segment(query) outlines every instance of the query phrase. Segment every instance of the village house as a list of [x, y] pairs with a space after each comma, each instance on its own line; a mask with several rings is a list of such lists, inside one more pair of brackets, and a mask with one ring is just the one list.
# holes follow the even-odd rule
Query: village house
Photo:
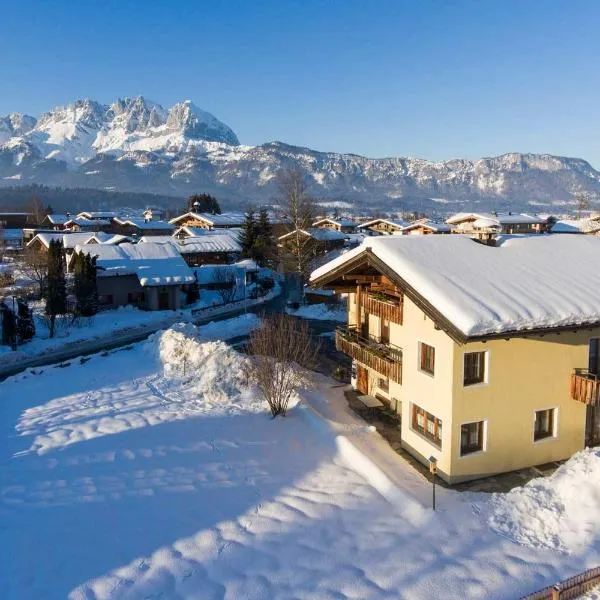
[[34, 215], [30, 213], [20, 212], [0, 212], [0, 228], [12, 229], [23, 228], [30, 223]]
[[40, 225], [40, 227], [52, 230], [60, 231], [65, 229], [65, 224], [71, 220], [70, 215], [66, 214], [49, 214], [45, 216]]
[[104, 308], [111, 308], [132, 304], [147, 310], [176, 310], [185, 305], [189, 286], [196, 284], [194, 275], [177, 250], [170, 244], [158, 244], [149, 242], [136, 244], [124, 243], [119, 245], [101, 244], [76, 246], [76, 250], [96, 257], [99, 305]]
[[216, 229], [239, 228], [243, 225], [245, 218], [242, 213], [231, 213], [215, 214], [188, 212], [168, 221], [173, 225], [177, 227], [190, 226], [205, 229]]
[[489, 227], [491, 221], [500, 227], [500, 232], [506, 234], [545, 233], [548, 228], [548, 220], [534, 215], [509, 213], [505, 214], [489, 213], [457, 213], [446, 220], [446, 223], [451, 226], [453, 233], [462, 233], [469, 234], [474, 233], [483, 226]]
[[582, 218], [564, 219], [557, 220], [550, 228], [550, 233], [563, 234], [584, 234], [593, 235], [600, 234], [600, 215], [593, 215], [591, 216]]
[[439, 223], [426, 219], [422, 219], [412, 223], [403, 228], [402, 233], [404, 235], [419, 235], [442, 234], [448, 234], [452, 233], [451, 226], [445, 223]]
[[79, 216], [70, 219], [64, 223], [64, 229], [76, 232], [113, 232], [113, 227], [111, 219], [103, 219], [97, 218], [91, 219], [86, 217]]
[[312, 252], [313, 255], [317, 256], [334, 249], [344, 246], [347, 240], [347, 235], [334, 229], [318, 228], [312, 228], [295, 230], [278, 237], [278, 246], [287, 251], [294, 251], [296, 236], [300, 237], [306, 245], [307, 253]]
[[332, 229], [344, 233], [354, 233], [356, 230], [357, 224], [352, 221], [348, 219], [334, 218], [323, 218], [318, 220], [313, 223], [313, 227], [318, 228]]
[[161, 236], [173, 234], [175, 227], [169, 223], [162, 221], [155, 220], [133, 219], [131, 218], [123, 219], [116, 217], [112, 220], [115, 232], [123, 235], [132, 236]]
[[363, 223], [357, 226], [358, 229], [364, 232], [368, 235], [385, 235], [400, 234], [408, 224], [406, 221], [399, 219], [394, 220], [383, 218], [378, 218]]
[[362, 245], [314, 271], [310, 284], [348, 294], [348, 325], [336, 331], [336, 346], [353, 359], [352, 385], [362, 394], [376, 397], [400, 414], [402, 446], [425, 465], [431, 456], [437, 459], [438, 473], [447, 482], [454, 483], [569, 458], [575, 452], [600, 441], [600, 273], [596, 267], [600, 256], [600, 239], [595, 236], [502, 236], [492, 246], [463, 235], [369, 237]]
[[26, 245], [27, 248], [33, 249], [39, 252], [47, 252], [51, 241], [59, 241], [63, 247], [67, 259], [72, 254], [76, 246], [91, 243], [102, 243], [112, 236], [103, 232], [98, 232], [94, 234], [87, 232], [71, 232], [66, 231], [62, 232], [46, 232], [36, 234]]
[[140, 242], [153, 241], [157, 243], [168, 243], [172, 245], [180, 252], [187, 264], [193, 267], [202, 265], [213, 264], [229, 264], [239, 260], [242, 249], [236, 238], [226, 233], [220, 234], [215, 231], [209, 234], [195, 237], [188, 237], [180, 239], [174, 236], [166, 236], [144, 237], [140, 238]]

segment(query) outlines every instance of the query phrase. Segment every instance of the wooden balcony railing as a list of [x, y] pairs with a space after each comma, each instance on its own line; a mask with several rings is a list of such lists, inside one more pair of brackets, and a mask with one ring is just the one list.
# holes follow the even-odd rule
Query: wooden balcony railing
[[586, 369], [575, 369], [571, 376], [571, 398], [577, 401], [590, 405], [596, 406], [600, 405], [600, 376], [592, 374]]
[[403, 304], [400, 299], [394, 300], [393, 299], [387, 300], [375, 297], [368, 293], [363, 296], [362, 301], [365, 311], [368, 313], [401, 325], [403, 321]]
[[388, 378], [398, 383], [402, 383], [402, 349], [391, 344], [380, 343], [375, 340], [363, 338], [358, 333], [356, 329], [350, 328], [337, 328], [336, 333], [336, 348], [360, 363], [372, 369], [383, 376]]

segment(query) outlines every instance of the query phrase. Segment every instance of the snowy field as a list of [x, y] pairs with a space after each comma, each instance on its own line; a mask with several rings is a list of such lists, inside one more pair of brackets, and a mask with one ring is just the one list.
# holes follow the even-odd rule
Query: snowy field
[[[305, 392], [286, 418], [273, 419], [246, 382], [243, 357], [223, 341], [213, 341], [257, 324], [255, 315], [249, 315], [210, 326], [182, 325], [129, 348], [70, 362], [70, 366], [38, 368], [0, 382], [0, 596], [3, 600], [96, 599], [346, 599], [514, 598], [600, 563], [598, 528], [586, 528], [584, 545], [571, 544], [561, 527], [550, 526], [549, 534], [566, 537], [563, 543], [541, 544], [544, 533], [513, 541], [529, 523], [513, 511], [565, 510], [576, 520], [575, 510], [599, 513], [600, 494], [595, 453], [575, 461], [545, 483], [549, 495], [534, 506], [518, 494], [494, 497], [438, 489], [438, 512], [430, 511], [430, 484], [396, 455], [377, 434], [347, 408], [342, 391], [332, 380], [315, 375], [315, 387]], [[595, 490], [567, 504], [567, 487], [580, 485], [583, 475]], [[183, 376], [178, 348], [182, 339], [191, 339], [187, 366], [194, 375]], [[512, 520], [511, 528], [499, 528], [494, 518]]]

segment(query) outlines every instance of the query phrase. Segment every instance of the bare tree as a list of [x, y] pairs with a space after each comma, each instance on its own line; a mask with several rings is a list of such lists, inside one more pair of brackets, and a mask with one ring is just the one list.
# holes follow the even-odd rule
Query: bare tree
[[236, 280], [236, 270], [230, 267], [224, 268], [215, 268], [214, 281], [217, 287], [216, 289], [224, 305], [233, 301], [235, 297], [237, 289]]
[[296, 169], [283, 171], [279, 176], [279, 190], [281, 197], [281, 202], [288, 215], [290, 231], [294, 234], [288, 238], [286, 244], [292, 255], [294, 268], [304, 280], [308, 265], [314, 253], [314, 240], [309, 236], [303, 235], [302, 232], [310, 228], [314, 220], [315, 210], [314, 202], [307, 193], [307, 186], [305, 178], [302, 172]]
[[298, 390], [309, 385], [306, 369], [313, 368], [318, 350], [318, 345], [313, 340], [307, 323], [283, 313], [265, 318], [261, 326], [251, 334], [248, 348], [250, 353], [248, 372], [249, 379], [256, 385], [269, 406], [273, 417], [280, 415], [285, 416], [292, 394]]
[[35, 225], [40, 225], [44, 219], [46, 215], [45, 208], [41, 201], [37, 196], [32, 196], [30, 203], [30, 209], [32, 223]]
[[48, 257], [46, 252], [36, 250], [30, 247], [26, 247], [23, 253], [20, 269], [26, 277], [34, 282], [38, 287], [39, 298], [42, 298], [45, 294], [45, 289], [48, 273]]

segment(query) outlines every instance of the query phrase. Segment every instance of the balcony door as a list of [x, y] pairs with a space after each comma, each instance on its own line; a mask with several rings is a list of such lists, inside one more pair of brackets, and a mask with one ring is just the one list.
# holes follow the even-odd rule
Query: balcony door
[[589, 342], [589, 350], [588, 369], [590, 374], [595, 375], [600, 375], [600, 338], [591, 338]]

